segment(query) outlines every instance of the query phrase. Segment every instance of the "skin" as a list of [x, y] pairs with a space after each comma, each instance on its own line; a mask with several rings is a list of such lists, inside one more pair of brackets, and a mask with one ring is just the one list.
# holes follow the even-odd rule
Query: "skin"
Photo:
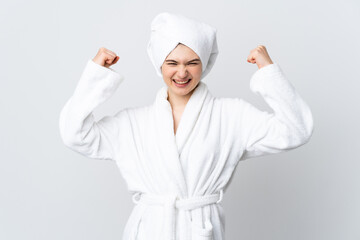
[[247, 59], [247, 62], [254, 64], [257, 64], [258, 68], [259, 69], [260, 69], [268, 65], [273, 64], [273, 63], [269, 55], [265, 46], [261, 45], [259, 45], [259, 46], [252, 50], [251, 50], [249, 55]]
[[[175, 134], [183, 112], [188, 101], [200, 81], [202, 70], [202, 64], [198, 55], [190, 48], [183, 44], [178, 44], [176, 48], [167, 56], [162, 65], [161, 69], [164, 81], [168, 87], [168, 100], [172, 108], [172, 112], [174, 121], [174, 132]], [[273, 63], [267, 51], [266, 47], [262, 45], [258, 45], [257, 47], [251, 50], [247, 58], [247, 62], [258, 65], [258, 70]], [[108, 68], [119, 60], [120, 57], [115, 53], [103, 47], [101, 47], [96, 55], [93, 59], [94, 62], [100, 65]], [[173, 79], [183, 80], [188, 78], [192, 79], [186, 87], [182, 88], [177, 87], [173, 81]], [[199, 60], [190, 61], [197, 58]]]
[[[202, 70], [202, 66], [201, 61], [189, 62], [191, 60], [195, 58], [200, 59], [196, 53], [190, 48], [180, 43], [166, 58], [161, 68], [164, 81], [168, 87], [168, 100], [171, 104], [174, 123], [174, 130], [175, 134], [183, 112], [188, 101], [200, 81]], [[259, 70], [260, 69], [273, 63], [264, 45], [260, 45], [251, 51], [247, 59], [248, 63], [257, 64]], [[192, 79], [189, 84], [189, 85], [184, 88], [179, 88], [174, 84], [173, 79], [183, 80], [188, 78]]]
[[103, 47], [100, 47], [96, 55], [92, 60], [96, 63], [100, 65], [109, 68], [111, 65], [116, 64], [120, 57], [115, 53], [114, 52]]
[[[163, 76], [164, 81], [168, 87], [168, 99], [172, 107], [176, 109], [183, 109], [197, 86], [200, 80], [202, 71], [202, 66], [201, 61], [189, 62], [191, 60], [195, 58], [200, 59], [196, 53], [190, 48], [183, 44], [179, 44], [167, 57], [164, 62], [161, 68]], [[260, 69], [273, 63], [269, 55], [265, 46], [261, 45], [251, 50], [246, 62], [257, 64], [259, 70]], [[183, 80], [188, 78], [192, 79], [188, 86], [181, 88], [177, 87], [173, 81], [175, 79]], [[174, 60], [176, 61], [169, 61]]]
[[[164, 82], [168, 87], [168, 100], [172, 108], [172, 112], [174, 121], [174, 132], [176, 133], [177, 128], [181, 117], [186, 105], [192, 94], [198, 85], [200, 81], [201, 76], [202, 72], [202, 64], [199, 56], [190, 48], [182, 44], [178, 44], [176, 48], [167, 56], [161, 68], [162, 73]], [[191, 79], [187, 86], [182, 88], [176, 86], [173, 79], [180, 80]]]

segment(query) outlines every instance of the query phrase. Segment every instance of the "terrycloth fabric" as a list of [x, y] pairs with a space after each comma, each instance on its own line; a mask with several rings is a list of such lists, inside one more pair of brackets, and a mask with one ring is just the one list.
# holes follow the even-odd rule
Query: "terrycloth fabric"
[[261, 111], [241, 98], [217, 98], [212, 96], [205, 83], [201, 81], [187, 103], [175, 136], [174, 131], [171, 105], [167, 100], [167, 86], [162, 87], [157, 93], [154, 103], [143, 107], [124, 108], [114, 115], [105, 117], [95, 122], [92, 111], [112, 95], [123, 80], [123, 76], [112, 70], [101, 66], [89, 60], [74, 93], [61, 111], [59, 124], [61, 136], [66, 146], [82, 155], [99, 160], [110, 160], [116, 163], [136, 204], [125, 227], [123, 235], [123, 240], [167, 240], [172, 239], [185, 240], [225, 240], [224, 223], [225, 218], [220, 195], [225, 192], [234, 170], [240, 160], [284, 152], [301, 146], [309, 141], [313, 131], [313, 121], [312, 114], [308, 106], [285, 76], [277, 63], [271, 64], [256, 71], [249, 82], [252, 92], [261, 95], [274, 112]]
[[202, 63], [202, 74], [201, 79], [203, 79], [210, 71], [214, 64], [218, 54], [218, 49], [216, 35], [217, 30], [213, 27], [205, 23], [185, 17], [179, 14], [164, 12], [157, 15], [153, 20], [151, 24], [151, 33], [150, 40], [147, 47], [147, 51], [151, 61], [156, 69], [158, 76], [162, 77], [161, 67], [166, 58], [177, 45], [178, 43], [182, 43], [192, 49], [199, 57]]
[[[180, 199], [175, 195], [164, 196], [147, 193], [134, 194], [133, 199], [134, 203], [145, 206], [152, 206], [157, 205], [164, 208], [163, 215], [163, 229], [162, 236], [157, 239], [161, 239], [176, 240], [176, 233], [175, 229], [176, 225], [176, 211], [182, 210], [186, 214], [188, 219], [192, 219], [191, 224], [191, 233], [188, 232], [187, 238], [180, 238], [183, 239], [203, 239], [204, 237], [212, 239], [213, 227], [210, 220], [211, 214], [210, 204], [217, 204], [221, 202], [223, 193], [221, 189], [219, 193], [203, 195], [184, 199]], [[180, 228], [186, 228], [186, 225], [180, 225], [179, 223]], [[137, 195], [141, 196], [139, 200], [135, 200]], [[138, 214], [138, 217], [141, 218], [142, 214]], [[202, 222], [204, 222], [204, 227], [201, 226]]]

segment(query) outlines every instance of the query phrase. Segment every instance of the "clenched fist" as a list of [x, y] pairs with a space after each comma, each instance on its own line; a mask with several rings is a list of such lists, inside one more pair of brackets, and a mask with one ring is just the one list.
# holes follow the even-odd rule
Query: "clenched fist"
[[114, 64], [119, 60], [119, 56], [118, 56], [113, 52], [103, 47], [101, 47], [98, 51], [97, 55], [94, 57], [93, 61], [98, 64], [107, 68]]
[[259, 69], [273, 63], [265, 47], [266, 46], [260, 45], [259, 46], [252, 50], [251, 50], [247, 60], [250, 63], [256, 63]]

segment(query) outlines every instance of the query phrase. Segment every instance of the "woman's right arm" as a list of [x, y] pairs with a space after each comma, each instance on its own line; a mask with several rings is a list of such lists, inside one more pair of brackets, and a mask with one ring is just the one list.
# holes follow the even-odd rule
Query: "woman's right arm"
[[97, 159], [106, 160], [114, 160], [116, 144], [118, 137], [120, 118], [124, 118], [125, 109], [121, 110], [113, 116], [106, 116], [96, 122], [93, 115], [93, 110], [112, 96], [117, 89], [119, 85], [124, 79], [122, 75], [109, 68], [111, 65], [116, 63], [119, 58], [116, 54], [104, 48], [100, 48], [99, 52], [94, 59], [88, 61], [74, 92], [61, 111], [59, 121], [60, 135], [65, 145], [71, 149], [85, 156]]

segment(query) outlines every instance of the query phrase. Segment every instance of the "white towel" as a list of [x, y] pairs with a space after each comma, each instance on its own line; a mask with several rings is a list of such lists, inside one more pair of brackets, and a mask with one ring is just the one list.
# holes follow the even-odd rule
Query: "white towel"
[[203, 79], [211, 70], [214, 64], [218, 54], [218, 49], [216, 35], [217, 30], [213, 27], [205, 23], [185, 17], [181, 15], [167, 12], [164, 12], [157, 15], [153, 20], [151, 24], [151, 36], [147, 48], [148, 55], [155, 68], [158, 75], [162, 78], [161, 67], [166, 58], [173, 49], [180, 43], [184, 44], [193, 50], [199, 57], [203, 65], [201, 79]]

